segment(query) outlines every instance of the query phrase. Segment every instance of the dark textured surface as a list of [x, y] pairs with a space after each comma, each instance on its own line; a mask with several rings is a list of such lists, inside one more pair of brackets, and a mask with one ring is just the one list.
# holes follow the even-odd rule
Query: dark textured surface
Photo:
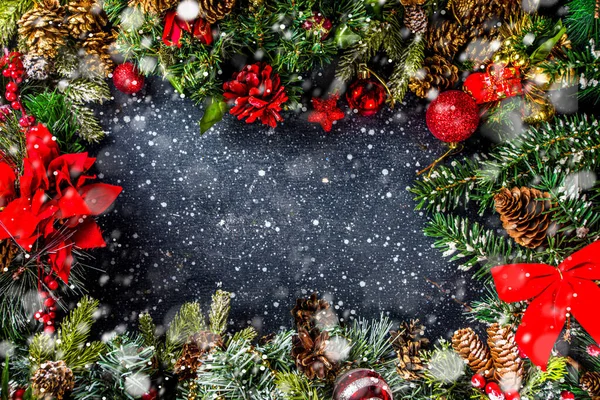
[[[99, 285], [90, 284], [91, 292], [107, 306], [104, 330], [134, 326], [138, 313], [148, 309], [159, 324], [168, 320], [181, 303], [198, 299], [206, 309], [212, 292], [219, 287], [234, 293], [231, 322], [237, 327], [251, 323], [266, 332], [290, 325], [290, 310], [296, 297], [318, 291], [332, 301], [341, 317], [377, 317], [381, 311], [396, 319], [419, 317], [437, 334], [445, 335], [464, 324], [461, 308], [450, 296], [463, 297], [469, 290], [469, 276], [441, 257], [421, 231], [427, 216], [414, 210], [415, 203], [407, 190], [417, 171], [443, 152], [443, 145], [431, 136], [424, 125], [424, 111], [404, 106], [384, 111], [374, 118], [350, 117], [337, 124], [329, 135], [306, 121], [306, 115], [289, 119], [274, 131], [266, 127], [235, 121], [231, 115], [201, 138], [197, 124], [202, 112], [191, 101], [179, 98], [166, 83], [150, 81], [142, 96], [130, 98], [115, 92], [116, 101], [102, 108], [102, 119], [111, 136], [96, 151], [102, 180], [125, 187], [112, 213], [100, 221], [110, 242], [109, 248], [93, 253], [106, 273], [97, 275]], [[443, 293], [427, 279], [440, 283], [447, 293]]]

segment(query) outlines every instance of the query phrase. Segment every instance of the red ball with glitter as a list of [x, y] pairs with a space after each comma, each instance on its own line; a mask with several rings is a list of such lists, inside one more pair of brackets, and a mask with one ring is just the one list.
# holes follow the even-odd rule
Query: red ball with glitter
[[386, 91], [383, 85], [373, 79], [368, 78], [366, 79], [360, 79], [351, 84], [346, 94], [346, 98], [349, 106], [359, 114], [363, 116], [371, 116], [377, 113], [382, 107], [387, 97]]
[[127, 62], [117, 66], [113, 72], [113, 82], [115, 87], [120, 91], [127, 94], [133, 94], [138, 92], [144, 87], [145, 78], [131, 62]]
[[450, 90], [441, 93], [429, 106], [426, 115], [426, 122], [429, 129], [435, 137], [445, 142], [452, 143], [460, 142], [470, 137], [475, 131], [479, 124], [479, 110], [477, 105], [471, 96], [461, 91], [455, 90]]
[[393, 396], [390, 388], [381, 375], [374, 371], [369, 369], [354, 369], [340, 376], [336, 382], [333, 395], [333, 400], [393, 400]]

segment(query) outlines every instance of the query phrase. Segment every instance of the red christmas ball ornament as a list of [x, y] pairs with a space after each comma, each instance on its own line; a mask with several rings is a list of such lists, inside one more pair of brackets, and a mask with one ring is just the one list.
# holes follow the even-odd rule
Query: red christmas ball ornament
[[435, 137], [445, 142], [454, 143], [465, 140], [473, 134], [479, 125], [479, 111], [477, 105], [471, 96], [461, 91], [455, 90], [450, 90], [441, 93], [429, 106], [426, 113], [426, 122], [429, 129]]
[[465, 80], [463, 86], [463, 90], [472, 96], [475, 100], [477, 104], [492, 102], [519, 95], [523, 93], [523, 85], [519, 68], [505, 65], [494, 64], [490, 64], [487, 68], [486, 72], [476, 72], [469, 75]]
[[382, 107], [387, 97], [386, 89], [381, 83], [369, 77], [368, 73], [363, 73], [361, 78], [351, 84], [346, 94], [346, 99], [350, 108], [363, 116], [371, 116], [377, 113]]
[[518, 391], [512, 391], [512, 390], [504, 393], [506, 400], [522, 400]]
[[488, 396], [490, 400], [506, 400], [504, 395], [498, 384], [493, 382], [491, 382], [486, 385], [485, 390], [485, 391]]
[[477, 388], [481, 388], [483, 389], [486, 385], [486, 381], [484, 377], [480, 374], [474, 374], [471, 379], [471, 383], [473, 387]]
[[303, 29], [304, 29], [315, 35], [320, 37], [321, 41], [325, 40], [329, 35], [332, 29], [333, 25], [330, 19], [326, 17], [322, 14], [318, 12], [314, 12], [312, 16], [307, 19], [302, 25]]
[[589, 356], [590, 355], [592, 357], [596, 357], [600, 356], [600, 346], [599, 346], [596, 344], [591, 344], [587, 346], [586, 350]]
[[563, 391], [562, 391], [560, 396], [560, 400], [575, 400], [575, 396], [572, 392], [565, 390]]
[[339, 377], [334, 387], [333, 400], [393, 400], [393, 396], [390, 388], [380, 374], [372, 370], [366, 369], [356, 369], [347, 372]]
[[113, 72], [113, 82], [115, 87], [120, 91], [127, 94], [133, 94], [138, 92], [144, 87], [145, 78], [131, 62], [127, 62], [117, 66]]

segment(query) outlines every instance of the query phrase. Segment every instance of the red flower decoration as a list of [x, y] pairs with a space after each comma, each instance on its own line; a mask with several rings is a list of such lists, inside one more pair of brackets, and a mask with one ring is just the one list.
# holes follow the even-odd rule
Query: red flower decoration
[[319, 123], [326, 132], [330, 132], [334, 121], [343, 119], [345, 115], [337, 106], [337, 102], [339, 98], [339, 95], [333, 95], [326, 99], [313, 98], [312, 102], [314, 109], [308, 116], [308, 121], [310, 122]]
[[84, 249], [106, 246], [99, 227], [91, 216], [96, 216], [104, 212], [114, 201], [121, 191], [122, 187], [99, 183], [86, 183], [96, 176], [85, 174], [94, 164], [96, 158], [91, 158], [85, 153], [59, 155], [59, 149], [55, 139], [45, 126], [38, 124], [27, 131], [26, 142], [27, 156], [24, 160], [22, 174], [19, 179], [20, 197], [17, 197], [15, 186], [16, 176], [15, 172], [7, 163], [0, 163], [0, 204], [7, 206], [0, 212], [0, 240], [11, 238], [26, 251], [31, 251], [37, 240], [41, 240], [39, 248], [46, 249], [53, 272], [66, 283], [69, 277], [73, 259], [72, 254], [73, 246]]
[[241, 71], [233, 74], [233, 80], [224, 83], [224, 98], [233, 106], [230, 112], [233, 115], [237, 116], [239, 120], [246, 119], [246, 123], [252, 123], [259, 119], [263, 124], [268, 125], [274, 128], [279, 120], [280, 123], [283, 119], [279, 113], [282, 109], [282, 104], [288, 100], [285, 89], [281, 84], [279, 75], [272, 71], [272, 67], [265, 63], [257, 63], [247, 66]]

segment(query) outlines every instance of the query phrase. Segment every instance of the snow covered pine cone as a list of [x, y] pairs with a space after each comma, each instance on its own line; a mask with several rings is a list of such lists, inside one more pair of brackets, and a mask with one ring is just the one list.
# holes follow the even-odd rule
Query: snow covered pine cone
[[424, 326], [420, 324], [418, 320], [412, 320], [409, 322], [402, 322], [398, 331], [390, 331], [392, 345], [397, 354], [398, 358], [397, 372], [403, 379], [410, 380], [416, 380], [420, 378], [420, 375], [426, 368], [423, 361], [420, 356], [420, 352], [427, 349], [429, 345], [429, 340], [422, 336], [424, 332]]
[[472, 328], [465, 328], [456, 331], [452, 338], [452, 346], [457, 353], [465, 360], [466, 360], [471, 370], [475, 373], [477, 373], [489, 379], [494, 374], [492, 357], [489, 349], [483, 341], [479, 337]]
[[410, 90], [418, 96], [422, 98], [426, 98], [432, 89], [440, 91], [450, 88], [458, 81], [458, 67], [443, 57], [434, 54], [434, 56], [425, 58], [422, 69], [415, 76], [411, 77], [409, 85]]
[[208, 331], [202, 331], [191, 336], [183, 346], [182, 353], [181, 355], [174, 365], [174, 371], [179, 377], [179, 381], [188, 380], [194, 377], [198, 369], [202, 364], [202, 357], [217, 347], [223, 347], [223, 341], [221, 336]]
[[300, 298], [296, 300], [296, 305], [291, 311], [298, 329], [302, 328], [310, 330], [315, 327], [321, 328], [325, 326], [335, 325], [337, 322], [337, 317], [327, 301], [323, 299], [318, 299], [317, 294], [313, 293], [309, 298]]
[[292, 337], [292, 356], [295, 360], [298, 370], [306, 375], [310, 379], [318, 378], [324, 379], [335, 369], [335, 364], [327, 357], [327, 346], [329, 339], [329, 333], [326, 331], [320, 331], [316, 328], [309, 331], [302, 328], [298, 330], [298, 334]]
[[41, 399], [47, 399], [54, 398], [61, 400], [64, 398], [65, 393], [73, 389], [75, 384], [74, 375], [72, 371], [62, 359], [58, 361], [47, 361], [41, 364], [39, 368], [35, 372], [32, 377], [32, 387], [34, 395]]
[[63, 23], [65, 16], [65, 9], [60, 4], [58, 0], [43, 0], [36, 3], [32, 9], [27, 12], [20, 18], [18, 31], [20, 37], [24, 40], [28, 53], [35, 55], [44, 57], [49, 60], [54, 59], [60, 47], [64, 45], [67, 34], [67, 29]]

